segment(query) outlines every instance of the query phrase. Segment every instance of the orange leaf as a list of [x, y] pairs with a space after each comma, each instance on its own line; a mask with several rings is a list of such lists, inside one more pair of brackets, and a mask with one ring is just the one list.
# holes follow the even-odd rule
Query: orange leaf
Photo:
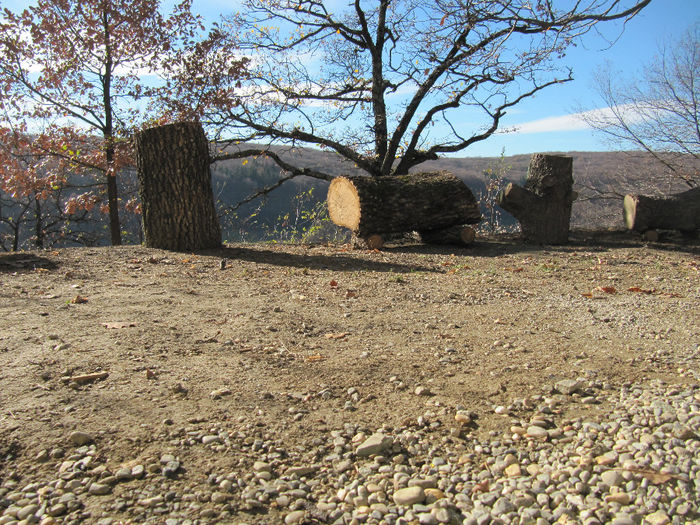
[[592, 298], [593, 296], [593, 294], [591, 293], [581, 293], [581, 296], [587, 298]]
[[350, 333], [346, 332], [341, 332], [343, 333], [327, 333], [325, 334], [325, 338], [330, 339], [342, 339], [346, 337]]
[[331, 288], [335, 288], [339, 285], [338, 284], [336, 280], [331, 280], [329, 284], [330, 284]]
[[307, 361], [313, 362], [316, 361], [320, 361], [326, 359], [326, 357], [322, 355], [318, 354], [313, 355], [307, 356]]
[[88, 299], [79, 295], [75, 295], [77, 296], [71, 300], [70, 303], [75, 304], [83, 304], [88, 302]]
[[633, 292], [647, 294], [652, 294], [656, 291], [652, 289], [643, 289], [639, 287], [631, 287], [626, 291]]
[[606, 287], [596, 287], [595, 291], [596, 290], [601, 291], [608, 294], [613, 294], [617, 293], [617, 291], [614, 287], [610, 286]]
[[348, 290], [346, 294], [346, 298], [355, 298], [358, 296], [357, 293], [351, 290]]

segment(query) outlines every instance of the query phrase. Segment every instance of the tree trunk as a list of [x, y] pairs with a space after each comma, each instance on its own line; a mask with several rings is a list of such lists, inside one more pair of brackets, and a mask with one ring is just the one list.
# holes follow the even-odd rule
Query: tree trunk
[[576, 194], [573, 190], [572, 157], [538, 154], [534, 154], [531, 159], [526, 183], [524, 188], [511, 183], [498, 195], [498, 205], [509, 212], [520, 222], [523, 236], [526, 241], [541, 244], [562, 244], [568, 241], [572, 203], [576, 198]]
[[664, 197], [652, 197], [640, 195], [626, 195], [623, 202], [624, 215], [625, 223], [628, 229], [643, 233], [648, 230], [659, 229], [678, 230], [685, 233], [692, 233], [700, 229], [700, 188], [694, 188], [685, 192]]
[[330, 217], [335, 224], [349, 228], [360, 238], [366, 239], [373, 235], [403, 232], [437, 230], [459, 225], [478, 223], [481, 219], [479, 208], [472, 193], [459, 178], [445, 172], [377, 177], [338, 177], [331, 182], [328, 192], [328, 207]]
[[184, 122], [146, 129], [136, 134], [136, 150], [144, 231], [146, 246], [179, 251], [191, 251], [221, 247], [221, 231], [215, 209], [211, 182], [209, 146], [200, 123]]

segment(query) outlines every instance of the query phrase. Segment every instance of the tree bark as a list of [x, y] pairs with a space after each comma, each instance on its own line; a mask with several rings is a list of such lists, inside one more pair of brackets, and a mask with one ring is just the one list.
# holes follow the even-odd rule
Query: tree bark
[[572, 189], [572, 157], [538, 154], [533, 154], [524, 188], [511, 183], [498, 195], [498, 205], [509, 212], [520, 222], [523, 236], [526, 241], [541, 244], [562, 244], [568, 241], [572, 203], [576, 198], [576, 194]]
[[177, 251], [191, 251], [221, 247], [221, 232], [214, 204], [210, 170], [209, 146], [201, 124], [193, 122], [183, 122], [145, 129], [136, 135], [136, 151], [145, 240], [146, 246]]
[[358, 237], [365, 239], [373, 235], [403, 232], [437, 230], [456, 225], [473, 224], [482, 220], [479, 208], [472, 193], [460, 179], [446, 172], [374, 177], [338, 177], [332, 181], [328, 191], [328, 207], [330, 217], [335, 224], [351, 229]]
[[649, 230], [655, 229], [678, 230], [685, 233], [692, 233], [700, 229], [700, 188], [694, 188], [687, 191], [665, 197], [654, 197], [639, 195], [626, 195], [623, 202], [623, 206], [625, 223], [628, 229], [643, 233]]

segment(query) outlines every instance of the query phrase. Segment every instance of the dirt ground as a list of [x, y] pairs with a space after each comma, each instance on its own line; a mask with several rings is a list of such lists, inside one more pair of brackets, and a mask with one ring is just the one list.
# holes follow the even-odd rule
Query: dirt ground
[[[473, 412], [474, 425], [467, 431], [478, 437], [505, 430], [510, 423], [493, 408], [548, 390], [558, 380], [591, 377], [610, 387], [660, 378], [670, 382], [696, 383], [700, 353], [700, 243], [675, 239], [647, 245], [631, 234], [594, 235], [578, 233], [567, 247], [532, 247], [511, 239], [481, 240], [466, 248], [402, 245], [379, 251], [357, 251], [344, 246], [237, 245], [204, 254], [173, 253], [136, 246], [76, 249], [0, 255], [0, 481], [50, 468], [36, 461], [39, 452], [65, 443], [69, 432], [83, 430], [99, 436], [101, 453], [114, 465], [161, 452], [167, 429], [195, 424], [255, 427], [292, 447], [301, 446], [350, 422], [368, 429], [406, 425], [429, 411], [451, 428], [457, 408]], [[563, 407], [561, 417], [606, 410], [605, 404], [573, 403]], [[206, 474], [217, 459], [205, 455], [187, 460], [189, 472]], [[105, 372], [96, 378], [79, 376]]]

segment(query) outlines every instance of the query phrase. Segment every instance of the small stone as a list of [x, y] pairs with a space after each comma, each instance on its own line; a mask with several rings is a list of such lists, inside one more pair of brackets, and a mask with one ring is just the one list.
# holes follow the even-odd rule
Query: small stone
[[441, 499], [445, 498], [445, 495], [443, 491], [437, 488], [425, 488], [424, 490], [426, 498], [425, 499], [426, 504], [431, 504]]
[[285, 475], [290, 476], [304, 477], [313, 474], [319, 470], [321, 466], [298, 466], [289, 468], [285, 471]]
[[132, 469], [128, 468], [121, 468], [117, 470], [115, 474], [115, 478], [119, 481], [128, 481], [132, 479], [133, 479]]
[[463, 425], [467, 425], [471, 423], [472, 419], [469, 412], [461, 410], [455, 414], [455, 421]]
[[176, 461], [169, 461], [162, 469], [162, 475], [168, 478], [172, 478], [176, 476], [180, 468], [180, 462], [175, 460]]
[[614, 470], [609, 470], [601, 473], [601, 478], [602, 482], [609, 486], [609, 487], [618, 486], [623, 482], [623, 477], [618, 471]]
[[49, 455], [49, 451], [46, 449], [44, 449], [39, 452], [35, 458], [36, 462], [44, 462], [48, 460], [50, 456]]
[[505, 497], [501, 497], [495, 502], [493, 506], [492, 513], [497, 516], [509, 513], [517, 510], [511, 501]]
[[669, 516], [665, 512], [661, 510], [657, 510], [655, 513], [650, 514], [645, 517], [645, 521], [650, 525], [667, 525], [671, 523]]
[[389, 437], [382, 433], [375, 433], [368, 438], [356, 448], [356, 456], [365, 457], [377, 454], [389, 448], [393, 445], [393, 438]]
[[424, 501], [426, 497], [424, 489], [419, 486], [413, 486], [394, 491], [393, 498], [395, 504], [399, 505], [410, 506]]
[[222, 397], [232, 395], [232, 391], [228, 388], [221, 388], [210, 392], [209, 397], [214, 400], [222, 398]]
[[19, 509], [16, 515], [17, 519], [21, 521], [31, 517], [39, 510], [39, 505], [35, 504], [29, 504]]
[[207, 435], [202, 437], [202, 444], [207, 445], [214, 443], [219, 443], [221, 442], [221, 438], [217, 435]]
[[131, 473], [133, 477], [134, 478], [139, 479], [143, 477], [145, 474], [145, 469], [144, 465], [138, 464], [140, 465], [136, 465], [131, 469]]
[[262, 461], [255, 461], [253, 465], [253, 470], [256, 472], [270, 472], [271, 470], [271, 466], [269, 463]]
[[520, 466], [516, 463], [517, 464], [512, 464], [505, 468], [504, 472], [507, 477], [517, 477], [522, 475], [522, 472]]
[[529, 437], [536, 438], [547, 438], [548, 434], [547, 430], [539, 426], [535, 425], [529, 425], [525, 434]]
[[214, 492], [211, 496], [211, 502], [217, 504], [221, 504], [225, 503], [230, 499], [230, 495], [227, 494], [222, 492]]
[[88, 433], [79, 431], [75, 431], [70, 434], [69, 438], [70, 442], [76, 446], [82, 446], [93, 442], [94, 438]]
[[88, 493], [92, 495], [106, 495], [112, 493], [112, 488], [110, 485], [101, 483], [93, 483], [89, 486]]
[[607, 495], [604, 500], [609, 503], [617, 503], [621, 505], [628, 505], [632, 499], [630, 495], [626, 493], [622, 492], [618, 492]]
[[570, 395], [577, 392], [581, 390], [581, 385], [579, 381], [571, 379], [566, 379], [556, 382], [553, 389], [560, 393], [566, 395]]
[[303, 523], [306, 517], [306, 510], [295, 510], [286, 515], [284, 521], [285, 525], [295, 525]]
[[420, 396], [430, 396], [434, 394], [427, 387], [423, 386], [419, 386], [414, 390], [415, 395]]

